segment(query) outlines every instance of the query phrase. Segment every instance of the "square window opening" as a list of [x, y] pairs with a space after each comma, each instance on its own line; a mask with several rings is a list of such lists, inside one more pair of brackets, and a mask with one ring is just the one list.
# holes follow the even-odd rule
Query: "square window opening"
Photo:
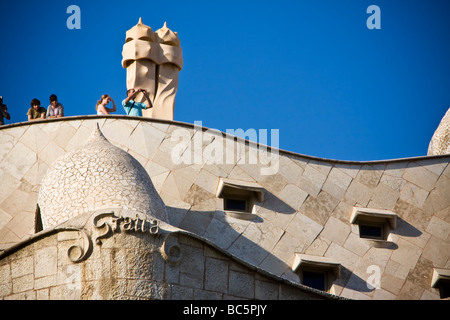
[[442, 299], [446, 299], [450, 297], [450, 280], [443, 280], [445, 281], [441, 281], [438, 287], [439, 288], [440, 298]]
[[226, 210], [243, 212], [247, 212], [249, 211], [248, 206], [248, 202], [246, 199], [228, 198], [224, 198], [224, 209]]
[[384, 233], [384, 227], [381, 225], [374, 225], [361, 223], [359, 226], [360, 237], [362, 238], [380, 240], [385, 240]]
[[324, 272], [308, 271], [303, 271], [302, 274], [302, 284], [322, 291], [326, 291], [328, 290], [326, 273]]

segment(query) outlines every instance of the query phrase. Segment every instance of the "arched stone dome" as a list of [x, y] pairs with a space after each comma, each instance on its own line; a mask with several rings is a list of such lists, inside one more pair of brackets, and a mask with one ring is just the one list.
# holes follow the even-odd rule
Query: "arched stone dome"
[[163, 221], [168, 222], [164, 203], [155, 189], [148, 174], [139, 162], [128, 153], [110, 143], [103, 135], [97, 125], [92, 135], [82, 147], [66, 154], [55, 161], [54, 168], [48, 171], [41, 184], [38, 200], [44, 229], [54, 226], [83, 213], [104, 209], [123, 208], [133, 210]]

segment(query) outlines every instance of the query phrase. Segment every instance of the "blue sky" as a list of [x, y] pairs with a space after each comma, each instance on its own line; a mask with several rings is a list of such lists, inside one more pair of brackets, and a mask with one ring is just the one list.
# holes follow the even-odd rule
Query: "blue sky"
[[[50, 94], [56, 93], [68, 116], [95, 114], [95, 103], [104, 92], [110, 94], [120, 106], [126, 90], [126, 72], [121, 65], [121, 53], [126, 31], [138, 22], [139, 17], [156, 32], [166, 21], [170, 29], [178, 32], [183, 50], [184, 66], [180, 74], [174, 120], [191, 123], [201, 120], [204, 126], [224, 131], [228, 129], [279, 129], [279, 145], [281, 149], [318, 157], [343, 160], [382, 160], [425, 155], [432, 135], [450, 104], [450, 1], [446, 0], [325, 0], [307, 1], [263, 0], [125, 1], [46, 0], [42, 1], [0, 1], [0, 91], [13, 118], [6, 123], [25, 121], [31, 99], [38, 98], [46, 108]], [[368, 30], [366, 8], [373, 3], [381, 8], [381, 30]], [[66, 26], [68, 5], [77, 4], [81, 10], [81, 30], [69, 30]], [[126, 114], [119, 105], [117, 114]]]

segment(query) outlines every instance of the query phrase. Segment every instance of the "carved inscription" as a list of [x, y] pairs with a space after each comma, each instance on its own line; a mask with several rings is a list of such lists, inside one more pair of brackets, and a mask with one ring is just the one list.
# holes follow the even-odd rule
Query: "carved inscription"
[[[96, 238], [96, 243], [100, 245], [102, 244], [102, 240], [110, 237], [115, 233], [125, 232], [129, 232], [146, 233], [151, 235], [155, 235], [159, 233], [159, 221], [155, 219], [148, 220], [144, 218], [143, 220], [137, 216], [134, 218], [118, 216], [115, 216], [113, 211], [108, 213], [102, 213], [94, 217], [93, 222], [94, 226], [98, 229], [105, 229], [105, 232]], [[105, 221], [99, 224], [100, 220], [109, 216], [109, 222]]]

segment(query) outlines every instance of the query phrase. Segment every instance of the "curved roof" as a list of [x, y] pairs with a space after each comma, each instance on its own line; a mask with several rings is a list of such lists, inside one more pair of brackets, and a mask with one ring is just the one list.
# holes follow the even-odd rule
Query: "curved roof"
[[139, 162], [128, 153], [110, 143], [102, 134], [97, 124], [96, 128], [85, 144], [80, 148], [64, 155], [55, 161], [54, 168], [48, 171], [41, 184], [38, 199], [44, 229], [57, 225], [73, 217], [92, 210], [119, 208], [133, 209], [147, 215], [167, 222], [167, 215], [164, 203], [155, 189], [149, 175]]

